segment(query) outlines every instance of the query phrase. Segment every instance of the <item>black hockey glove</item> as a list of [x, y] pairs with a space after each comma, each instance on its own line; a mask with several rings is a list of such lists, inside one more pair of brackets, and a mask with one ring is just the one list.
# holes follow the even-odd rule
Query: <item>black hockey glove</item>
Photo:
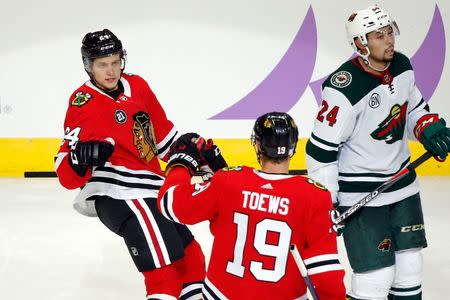
[[446, 127], [446, 123], [444, 119], [437, 119], [437, 115], [426, 115], [419, 120], [415, 130], [416, 130], [417, 134], [416, 136], [423, 145], [425, 149], [431, 153], [440, 160], [444, 161], [450, 151], [450, 129]]
[[111, 143], [103, 141], [89, 141], [83, 142], [79, 141], [76, 145], [74, 150], [71, 150], [69, 162], [72, 167], [79, 176], [84, 176], [89, 168], [96, 166], [103, 166], [112, 154], [114, 150], [114, 147]]
[[219, 170], [228, 166], [226, 162], [221, 153], [220, 149], [214, 144], [212, 139], [208, 139], [205, 144], [201, 149], [201, 155], [203, 159], [209, 166], [213, 172], [217, 172]]
[[186, 133], [178, 138], [171, 146], [169, 153], [169, 157], [165, 172], [166, 176], [170, 173], [171, 169], [177, 166], [181, 166], [185, 168], [193, 175], [198, 168], [199, 164], [200, 156], [199, 148], [198, 150], [196, 142], [199, 138], [199, 135], [195, 133]]

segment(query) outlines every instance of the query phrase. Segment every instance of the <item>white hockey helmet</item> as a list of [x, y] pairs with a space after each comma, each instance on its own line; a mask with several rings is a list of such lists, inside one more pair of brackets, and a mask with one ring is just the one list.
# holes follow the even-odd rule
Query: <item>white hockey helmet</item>
[[394, 35], [400, 35], [399, 29], [396, 23], [387, 12], [378, 6], [374, 5], [362, 10], [357, 11], [352, 14], [349, 18], [346, 24], [346, 29], [348, 41], [355, 51], [359, 53], [357, 48], [355, 44], [355, 38], [359, 38], [363, 45], [367, 46], [367, 34], [374, 31], [379, 30], [379, 29], [390, 25], [393, 29]]

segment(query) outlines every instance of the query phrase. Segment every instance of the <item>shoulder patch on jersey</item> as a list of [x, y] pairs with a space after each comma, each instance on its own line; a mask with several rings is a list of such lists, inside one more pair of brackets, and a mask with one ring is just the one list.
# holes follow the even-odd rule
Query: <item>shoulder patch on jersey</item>
[[352, 74], [347, 71], [341, 70], [332, 75], [331, 79], [330, 81], [332, 85], [338, 88], [344, 88], [348, 86], [349, 86], [352, 81]]
[[307, 181], [307, 183], [311, 184], [315, 187], [322, 190], [327, 191], [327, 188], [326, 188], [321, 184], [317, 182], [310, 178], [308, 178]]
[[391, 248], [391, 239], [384, 239], [384, 240], [380, 242], [377, 248], [379, 248], [377, 249], [383, 252], [389, 251]]
[[80, 91], [75, 94], [74, 98], [71, 103], [72, 106], [78, 106], [80, 107], [86, 104], [92, 97], [92, 95], [88, 93], [84, 93], [81, 91]]
[[223, 171], [241, 171], [243, 170], [242, 166], [235, 166], [233, 167], [227, 167], [220, 169]]

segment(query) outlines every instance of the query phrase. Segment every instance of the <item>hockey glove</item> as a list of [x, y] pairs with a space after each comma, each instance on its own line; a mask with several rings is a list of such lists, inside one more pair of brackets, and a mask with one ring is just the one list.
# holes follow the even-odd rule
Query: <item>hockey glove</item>
[[416, 137], [423, 145], [426, 150], [430, 152], [436, 157], [440, 160], [445, 160], [450, 150], [450, 129], [446, 127], [446, 123], [444, 119], [438, 119], [437, 114], [430, 114], [424, 116], [418, 121], [414, 131]]
[[214, 144], [212, 139], [208, 139], [205, 144], [203, 148], [202, 146], [201, 153], [202, 157], [204, 160], [209, 166], [213, 172], [217, 172], [219, 170], [228, 166], [226, 162], [221, 153], [220, 149]]
[[181, 166], [185, 168], [193, 175], [198, 168], [199, 164], [200, 157], [200, 153], [196, 143], [197, 139], [199, 139], [199, 135], [195, 133], [187, 133], [179, 137], [174, 143], [173, 143], [169, 152], [169, 157], [165, 173], [166, 177], [175, 166]]
[[114, 147], [111, 143], [103, 141], [91, 141], [83, 142], [79, 141], [76, 145], [74, 150], [71, 150], [69, 162], [72, 167], [79, 176], [84, 176], [89, 168], [96, 166], [103, 166], [112, 154], [114, 150]]

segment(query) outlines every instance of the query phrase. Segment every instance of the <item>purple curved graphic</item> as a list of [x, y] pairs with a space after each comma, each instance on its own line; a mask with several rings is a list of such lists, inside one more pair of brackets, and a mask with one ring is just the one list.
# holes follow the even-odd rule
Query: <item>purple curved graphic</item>
[[296, 104], [303, 94], [309, 83], [315, 64], [317, 48], [317, 30], [314, 16], [311, 5], [303, 22], [303, 23], [287, 51], [277, 65], [261, 83], [246, 96], [225, 110], [209, 118], [210, 119], [254, 119], [263, 113], [270, 111], [288, 111]]
[[[327, 79], [329, 75], [315, 81], [309, 83], [309, 85], [315, 97], [317, 104], [320, 105], [322, 101], [321, 96], [321, 89], [323, 82]], [[355, 52], [348, 60], [352, 59], [358, 55]]]
[[[411, 58], [411, 63], [415, 71], [416, 83], [423, 96], [426, 101], [429, 101], [437, 87], [443, 71], [445, 59], [446, 43], [444, 26], [440, 11], [436, 4], [433, 18], [428, 32], [424, 40], [419, 48]], [[321, 102], [321, 86], [328, 76], [326, 76], [318, 80], [314, 81], [309, 84], [319, 106]]]
[[436, 5], [432, 22], [426, 37], [416, 53], [412, 56], [411, 61], [413, 67], [415, 71], [416, 84], [421, 92], [425, 101], [429, 101], [437, 87], [443, 71], [445, 59], [446, 43], [445, 31], [441, 14], [437, 5]]

